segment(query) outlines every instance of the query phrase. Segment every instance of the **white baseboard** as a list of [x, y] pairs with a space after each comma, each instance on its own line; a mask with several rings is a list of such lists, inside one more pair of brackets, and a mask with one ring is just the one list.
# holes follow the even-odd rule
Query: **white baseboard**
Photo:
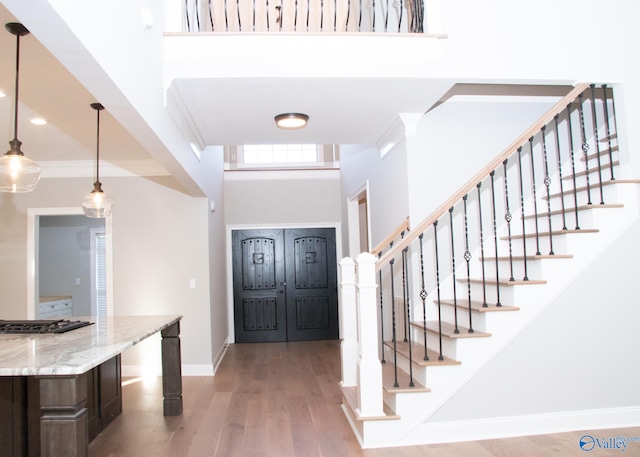
[[[401, 445], [430, 444], [505, 438], [578, 431], [599, 430], [599, 431], [616, 428], [640, 427], [640, 406], [632, 407], [576, 411], [514, 417], [496, 418], [480, 420], [446, 422], [433, 424], [425, 423], [406, 436]], [[640, 452], [640, 443], [638, 443], [638, 452]], [[580, 450], [577, 442], [576, 449]], [[399, 443], [392, 444], [387, 445], [398, 445]]]

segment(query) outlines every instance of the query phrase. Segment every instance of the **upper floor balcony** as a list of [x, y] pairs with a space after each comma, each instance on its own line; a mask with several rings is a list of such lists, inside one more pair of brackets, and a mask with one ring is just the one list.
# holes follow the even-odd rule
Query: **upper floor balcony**
[[434, 37], [443, 37], [440, 13], [439, 0], [187, 0], [181, 1], [169, 1], [167, 19], [166, 32], [260, 33], [304, 33], [308, 34], [349, 33], [424, 34]]

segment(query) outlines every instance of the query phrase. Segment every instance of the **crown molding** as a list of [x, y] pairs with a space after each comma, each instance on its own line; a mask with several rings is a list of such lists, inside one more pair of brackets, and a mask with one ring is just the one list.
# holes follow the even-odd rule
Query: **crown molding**
[[417, 126], [424, 114], [422, 113], [400, 113], [394, 120], [384, 133], [382, 134], [374, 144], [381, 152], [381, 156], [383, 157], [398, 145], [404, 137], [412, 137], [417, 135]]
[[[100, 177], [106, 177], [166, 176], [170, 174], [157, 162], [152, 159], [147, 159], [143, 160], [126, 160], [106, 162], [100, 162]], [[90, 160], [88, 161], [43, 161], [39, 162], [42, 178], [91, 178], [95, 177], [95, 161]]]

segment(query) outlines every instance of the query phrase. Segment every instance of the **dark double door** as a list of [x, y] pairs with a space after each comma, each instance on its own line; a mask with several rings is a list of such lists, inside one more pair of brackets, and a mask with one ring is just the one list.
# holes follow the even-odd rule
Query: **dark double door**
[[293, 229], [237, 230], [232, 232], [235, 337], [237, 343], [250, 342], [302, 341], [338, 338], [338, 314], [335, 228], [306, 228]]

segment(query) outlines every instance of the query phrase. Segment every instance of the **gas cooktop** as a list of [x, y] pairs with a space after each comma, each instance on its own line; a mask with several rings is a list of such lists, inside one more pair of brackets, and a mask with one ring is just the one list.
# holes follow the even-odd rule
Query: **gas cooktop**
[[73, 321], [60, 319], [56, 320], [0, 320], [0, 334], [34, 334], [57, 333], [62, 333], [89, 325], [92, 323], [85, 321]]

